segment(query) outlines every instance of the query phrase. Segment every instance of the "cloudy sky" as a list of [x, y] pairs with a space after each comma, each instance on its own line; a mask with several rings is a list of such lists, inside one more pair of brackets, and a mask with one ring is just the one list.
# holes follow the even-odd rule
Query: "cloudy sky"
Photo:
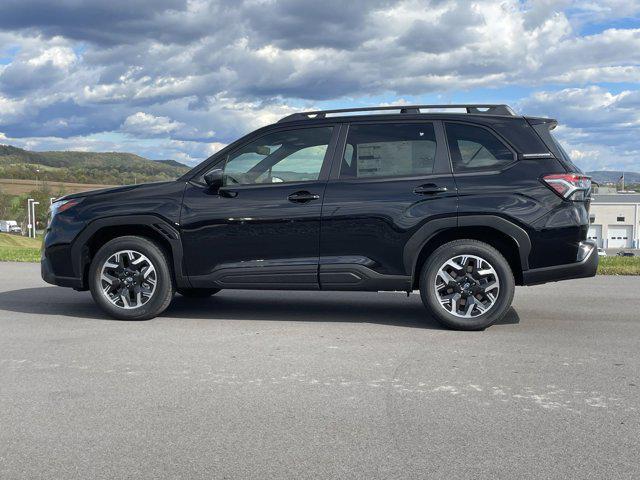
[[495, 1], [275, 0], [2, 0], [0, 15], [0, 142], [37, 150], [55, 149], [134, 152], [153, 159], [170, 158], [189, 163], [201, 160], [244, 133], [296, 110], [401, 103], [503, 102], [511, 104], [519, 113], [556, 117], [561, 123], [556, 133], [582, 168], [640, 170], [640, 0], [499, 0]]

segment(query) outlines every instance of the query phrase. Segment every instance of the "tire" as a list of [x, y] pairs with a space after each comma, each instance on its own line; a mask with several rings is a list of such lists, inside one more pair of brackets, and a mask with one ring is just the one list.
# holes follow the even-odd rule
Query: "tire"
[[174, 292], [173, 279], [166, 254], [153, 242], [145, 238], [136, 236], [124, 236], [109, 241], [99, 249], [92, 261], [89, 272], [89, 286], [93, 298], [100, 308], [112, 317], [123, 320], [147, 320], [160, 314], [170, 305]]
[[177, 293], [185, 297], [190, 298], [206, 298], [218, 293], [221, 289], [213, 288], [188, 288], [186, 289], [177, 289]]
[[515, 283], [512, 270], [503, 255], [490, 245], [476, 240], [464, 239], [449, 242], [436, 249], [427, 259], [422, 269], [419, 282], [421, 298], [426, 308], [437, 321], [448, 328], [459, 330], [481, 330], [500, 320], [507, 312], [511, 305], [515, 289]]

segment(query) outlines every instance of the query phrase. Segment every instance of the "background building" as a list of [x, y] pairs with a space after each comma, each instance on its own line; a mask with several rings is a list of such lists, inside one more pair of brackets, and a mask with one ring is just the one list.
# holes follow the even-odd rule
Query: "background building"
[[639, 232], [640, 212], [640, 194], [603, 192], [602, 188], [599, 194], [595, 192], [590, 211], [590, 225], [588, 237], [597, 241], [598, 247], [611, 249], [634, 248], [640, 248]]

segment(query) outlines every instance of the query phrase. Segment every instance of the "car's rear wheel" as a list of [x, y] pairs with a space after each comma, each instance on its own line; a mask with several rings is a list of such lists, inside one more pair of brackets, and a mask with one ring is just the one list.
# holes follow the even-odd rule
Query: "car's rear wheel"
[[502, 318], [511, 306], [515, 288], [515, 281], [510, 267], [503, 255], [490, 245], [480, 241], [463, 239], [446, 243], [434, 251], [428, 258], [423, 267], [420, 279], [420, 290], [423, 303], [438, 322], [450, 328], [462, 330], [478, 330], [488, 327]]
[[221, 289], [213, 288], [178, 288], [177, 293], [185, 297], [190, 298], [206, 298], [218, 293]]
[[171, 273], [166, 255], [156, 244], [146, 238], [134, 236], [124, 236], [108, 242], [98, 250], [91, 264], [89, 274], [89, 286], [94, 300], [105, 312], [116, 318], [126, 320], [143, 320], [155, 317], [164, 311], [170, 304], [174, 291]]

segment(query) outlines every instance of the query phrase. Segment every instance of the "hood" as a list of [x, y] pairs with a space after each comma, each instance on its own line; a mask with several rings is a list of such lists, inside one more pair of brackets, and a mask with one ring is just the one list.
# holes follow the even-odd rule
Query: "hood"
[[173, 181], [163, 181], [159, 182], [145, 183], [140, 184], [119, 186], [99, 189], [69, 194], [61, 197], [54, 201], [58, 201], [96, 196], [104, 194], [122, 193], [134, 190], [139, 190], [151, 187], [156, 187], [162, 185], [167, 185], [175, 182]]

